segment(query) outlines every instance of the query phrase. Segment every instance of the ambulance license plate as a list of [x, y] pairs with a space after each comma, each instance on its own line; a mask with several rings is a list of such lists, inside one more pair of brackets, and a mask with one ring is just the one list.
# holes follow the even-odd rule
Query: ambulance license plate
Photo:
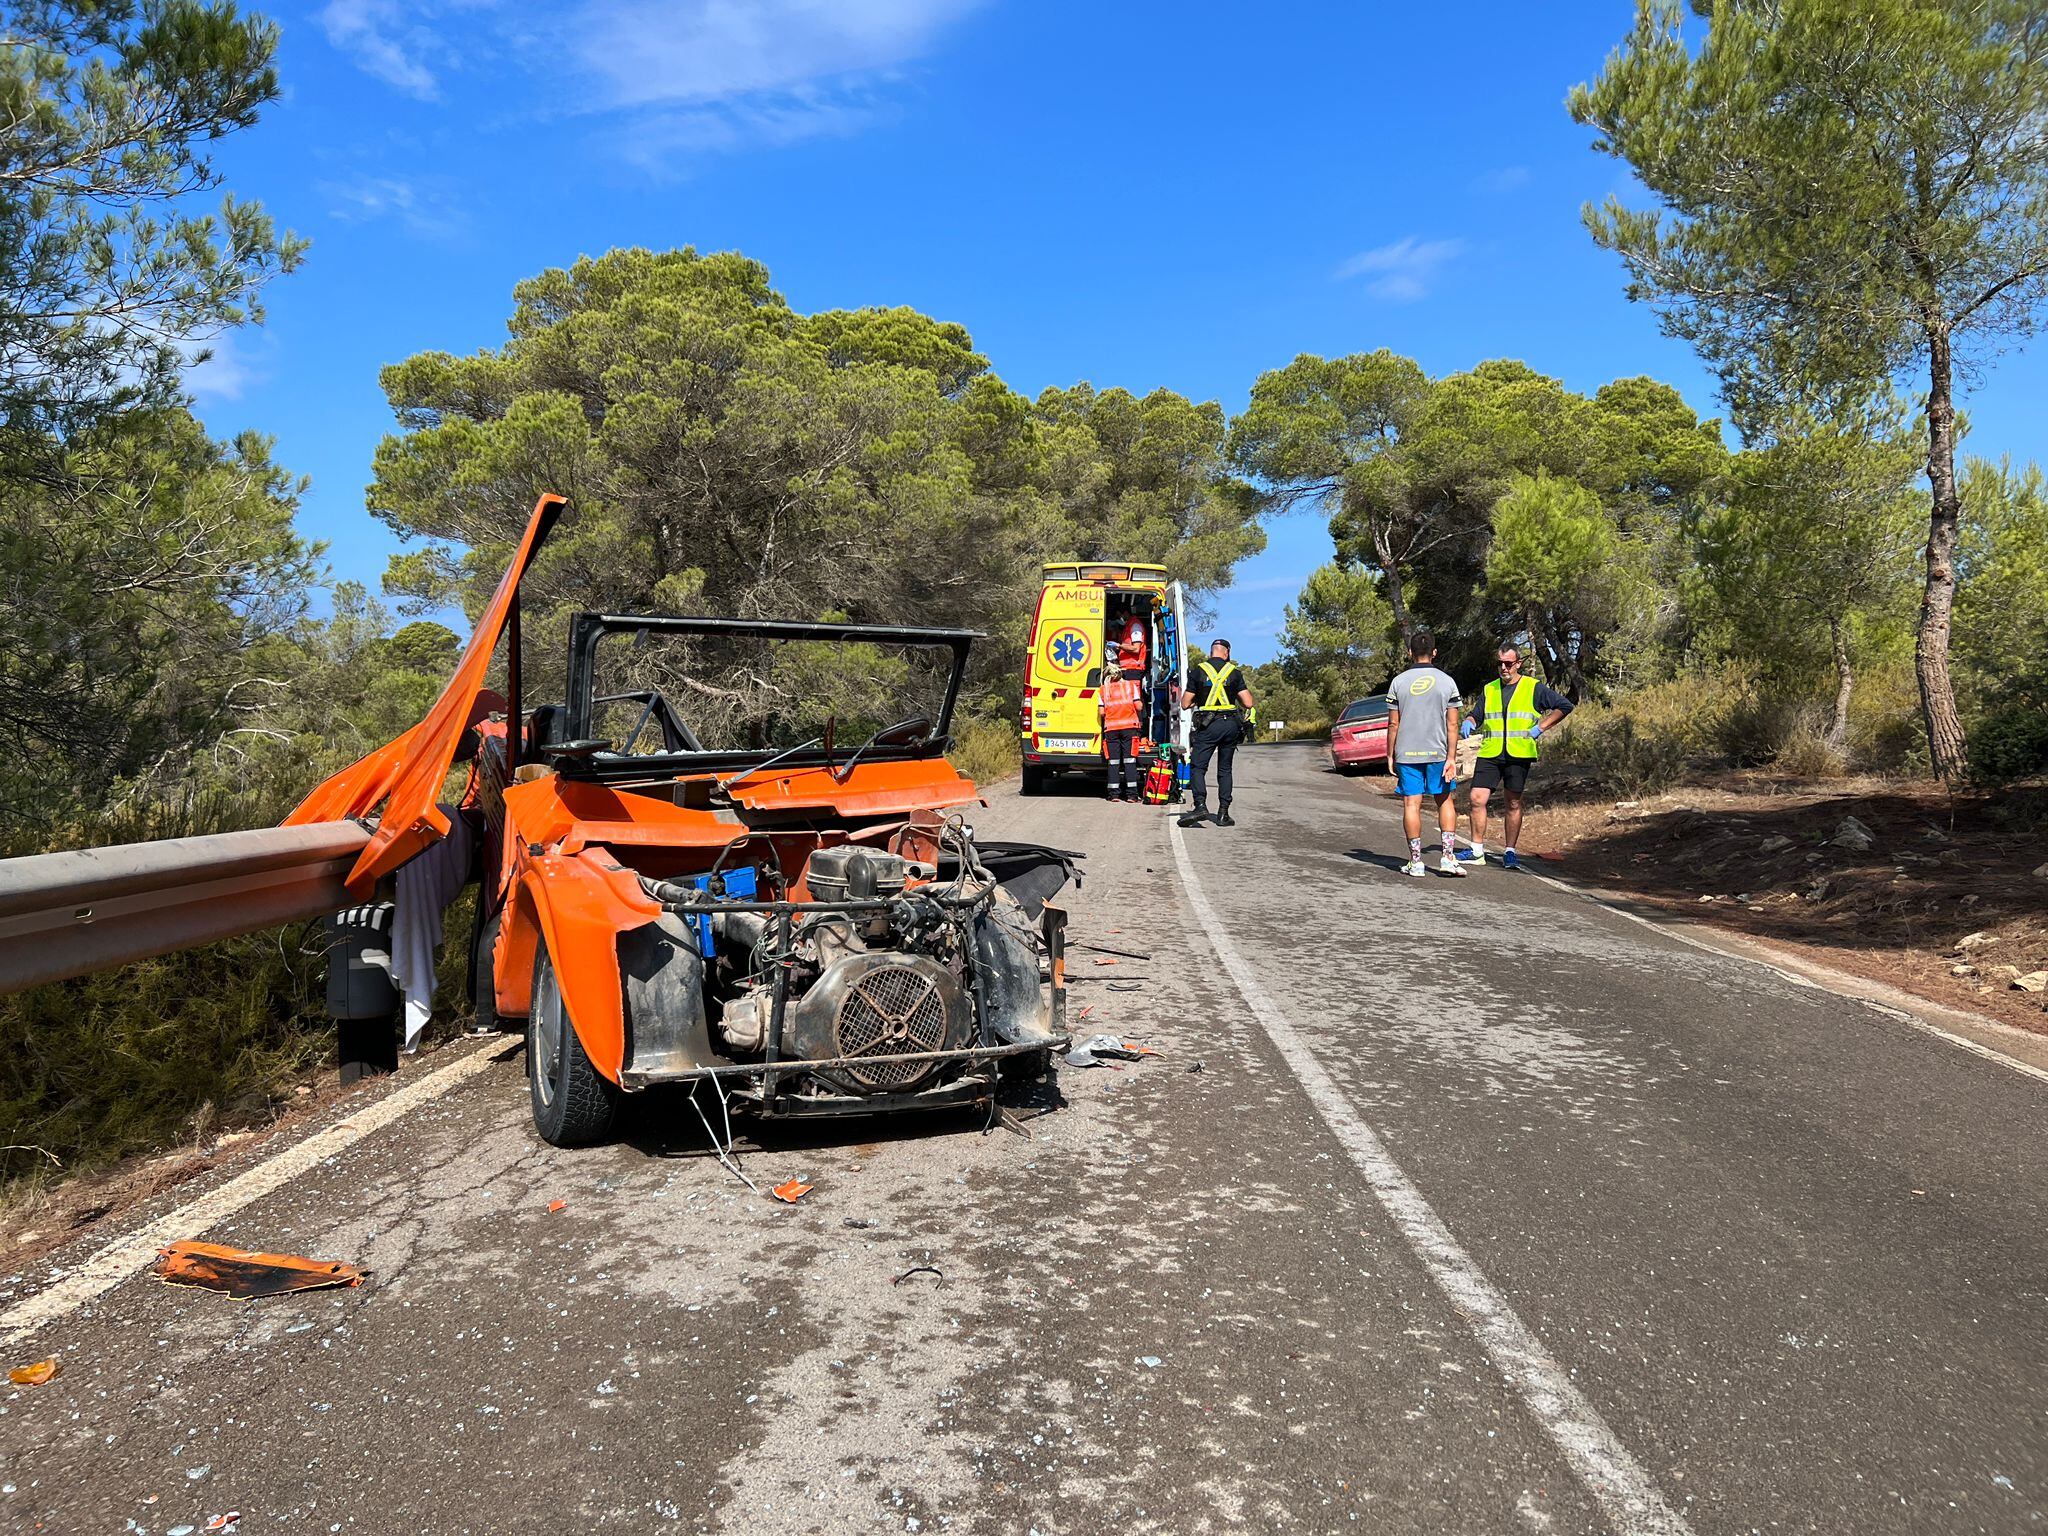
[[1083, 753], [1092, 750], [1092, 740], [1087, 737], [1057, 736], [1041, 736], [1039, 740], [1040, 750], [1048, 752]]

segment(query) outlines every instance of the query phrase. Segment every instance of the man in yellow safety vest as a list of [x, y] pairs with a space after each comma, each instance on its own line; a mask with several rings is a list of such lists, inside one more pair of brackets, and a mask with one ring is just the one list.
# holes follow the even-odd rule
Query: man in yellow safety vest
[[1233, 762], [1236, 745], [1246, 736], [1246, 717], [1255, 707], [1246, 674], [1230, 660], [1229, 642], [1219, 639], [1212, 642], [1211, 653], [1190, 671], [1181, 704], [1194, 712], [1194, 727], [1190, 742], [1192, 809], [1178, 819], [1181, 827], [1195, 827], [1207, 820], [1206, 772], [1212, 756], [1216, 759], [1219, 809], [1215, 825], [1227, 827], [1235, 824], [1230, 812], [1233, 793]]
[[1539, 755], [1538, 740], [1573, 710], [1573, 702], [1541, 682], [1522, 675], [1519, 649], [1511, 643], [1500, 646], [1497, 661], [1499, 677], [1482, 688], [1479, 704], [1463, 733], [1482, 732], [1482, 739], [1473, 773], [1470, 797], [1471, 842], [1457, 854], [1460, 862], [1484, 864], [1488, 806], [1494, 789], [1506, 792], [1504, 867], [1511, 870], [1520, 868], [1516, 846], [1523, 819], [1523, 794], [1531, 768]]

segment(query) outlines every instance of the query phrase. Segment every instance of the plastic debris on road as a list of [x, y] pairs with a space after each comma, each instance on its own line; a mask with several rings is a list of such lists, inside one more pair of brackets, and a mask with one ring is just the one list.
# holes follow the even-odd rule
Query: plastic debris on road
[[327, 1288], [361, 1286], [367, 1272], [349, 1264], [294, 1255], [243, 1251], [226, 1246], [183, 1240], [163, 1249], [151, 1272], [170, 1284], [212, 1290], [238, 1300]]
[[550, 1214], [558, 1213], [566, 1208], [568, 1203], [565, 1199], [556, 1198], [549, 1201], [546, 1208]]
[[214, 1516], [209, 1520], [204, 1529], [209, 1532], [234, 1532], [242, 1516], [239, 1511], [232, 1511]]
[[918, 1274], [928, 1274], [942, 1282], [943, 1274], [937, 1267], [929, 1265], [916, 1265], [892, 1278], [892, 1285], [900, 1285]]
[[1153, 1049], [1117, 1036], [1104, 1033], [1089, 1037], [1068, 1051], [1063, 1058], [1068, 1065], [1078, 1067], [1091, 1067], [1105, 1064], [1105, 1059], [1135, 1060], [1160, 1054]]
[[28, 1365], [13, 1368], [8, 1371], [8, 1379], [12, 1384], [24, 1386], [39, 1386], [45, 1384], [58, 1375], [62, 1368], [57, 1358], [50, 1358]]
[[794, 1204], [812, 1191], [815, 1186], [793, 1178], [773, 1187], [771, 1192], [776, 1199], [785, 1203]]
[[1148, 1355], [1146, 1356], [1138, 1357], [1136, 1363], [1149, 1369], [1158, 1369], [1162, 1363], [1161, 1357]]

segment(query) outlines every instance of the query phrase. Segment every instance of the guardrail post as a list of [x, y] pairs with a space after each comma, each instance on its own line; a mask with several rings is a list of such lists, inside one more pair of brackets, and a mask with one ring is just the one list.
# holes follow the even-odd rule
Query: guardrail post
[[387, 902], [350, 908], [327, 917], [327, 1008], [337, 1025], [337, 1049], [341, 1078], [344, 1085], [397, 1070], [402, 998], [391, 974], [390, 933], [395, 907]]

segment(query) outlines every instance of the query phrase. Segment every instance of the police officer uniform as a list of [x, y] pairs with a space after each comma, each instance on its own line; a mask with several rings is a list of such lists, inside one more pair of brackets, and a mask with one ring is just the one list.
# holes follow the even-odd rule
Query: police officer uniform
[[1180, 819], [1182, 826], [1197, 825], [1207, 814], [1206, 772], [1213, 755], [1217, 766], [1218, 823], [1231, 825], [1230, 808], [1233, 792], [1233, 761], [1236, 747], [1245, 736], [1244, 713], [1237, 698], [1249, 689], [1249, 681], [1241, 669], [1227, 658], [1203, 657], [1189, 675], [1189, 690], [1195, 697], [1191, 753], [1192, 809]]

